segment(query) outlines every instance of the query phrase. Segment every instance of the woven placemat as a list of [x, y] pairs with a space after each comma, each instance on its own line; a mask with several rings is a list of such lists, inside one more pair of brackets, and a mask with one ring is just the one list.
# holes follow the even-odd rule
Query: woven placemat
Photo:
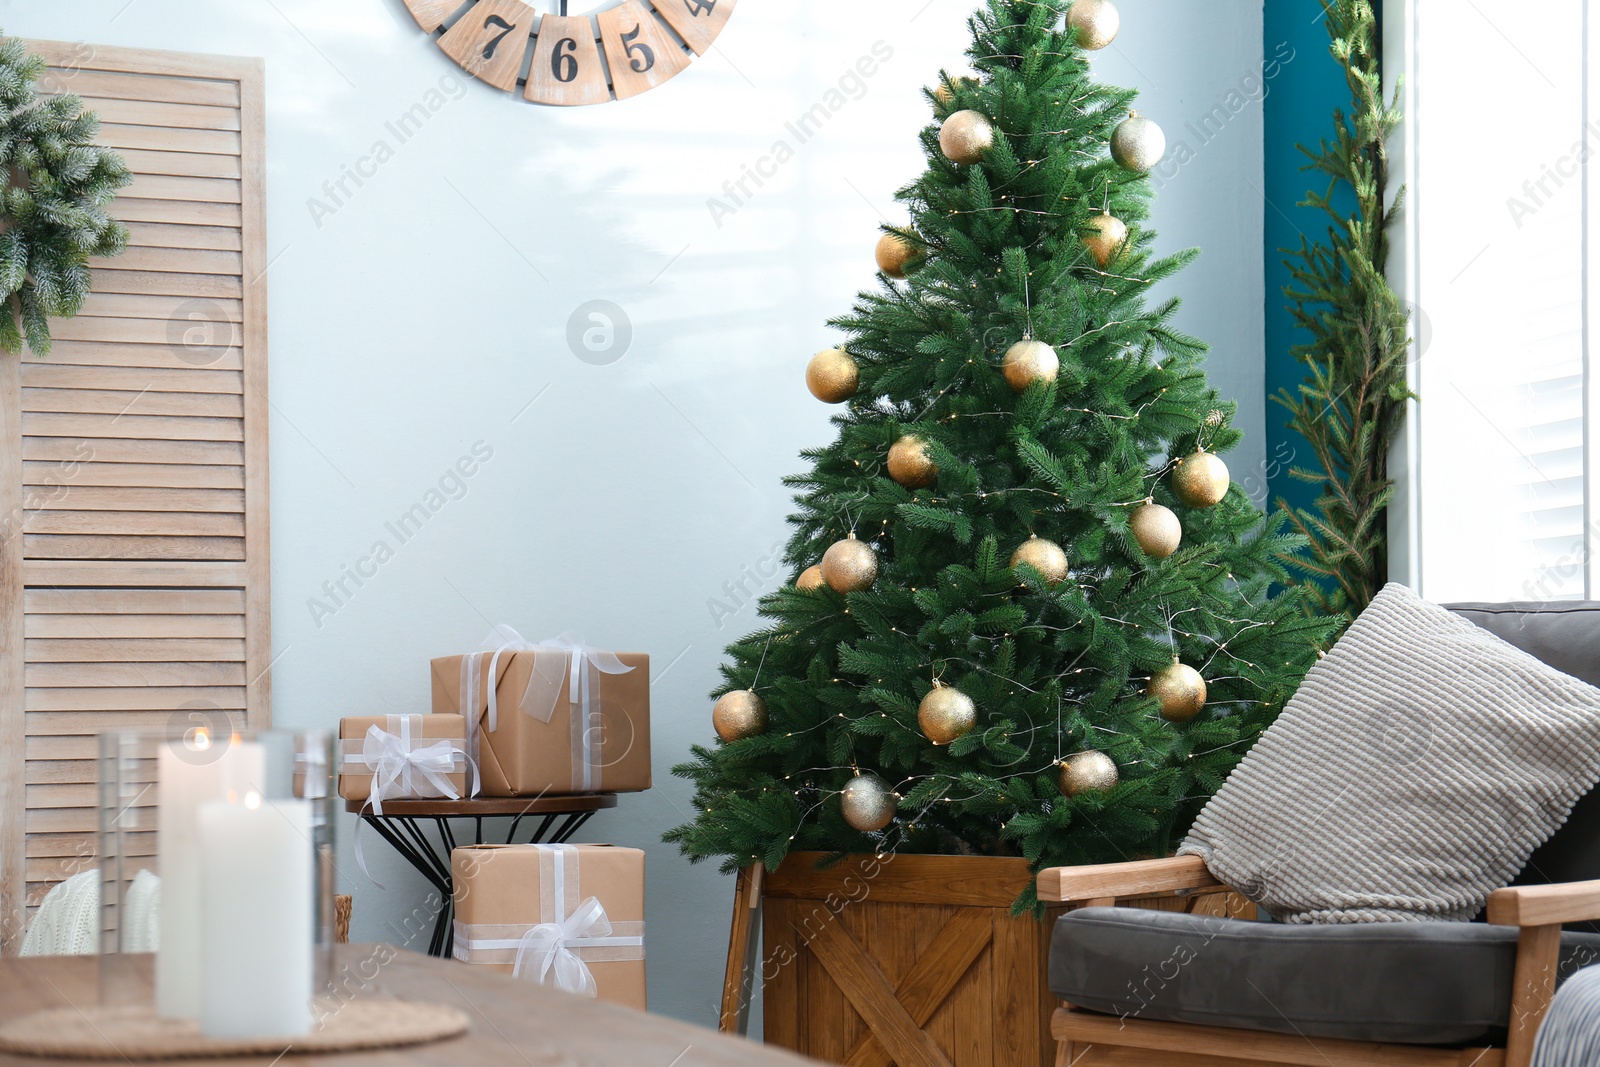
[[332, 1008], [315, 1031], [295, 1038], [225, 1039], [203, 1037], [194, 1021], [155, 1018], [149, 1008], [71, 1008], [42, 1011], [0, 1024], [0, 1051], [52, 1058], [150, 1060], [342, 1052], [418, 1044], [456, 1036], [468, 1030], [468, 1016], [458, 1009], [444, 1005], [364, 997]]

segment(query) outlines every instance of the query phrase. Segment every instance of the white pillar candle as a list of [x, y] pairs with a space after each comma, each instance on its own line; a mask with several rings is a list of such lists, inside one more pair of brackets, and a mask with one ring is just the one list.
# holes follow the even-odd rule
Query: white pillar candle
[[264, 800], [252, 790], [233, 801], [207, 802], [199, 808], [201, 965], [200, 1031], [208, 1037], [290, 1037], [310, 1031], [313, 990], [313, 852], [310, 802], [302, 799]]
[[202, 729], [163, 745], [158, 754], [157, 849], [162, 888], [159, 912], [159, 943], [155, 964], [156, 1006], [161, 1017], [198, 1019], [200, 1012], [201, 978], [200, 929], [200, 875], [197, 813], [201, 803], [223, 799], [229, 790], [253, 784], [259, 790], [265, 774], [265, 753], [260, 744], [233, 737], [225, 743]]

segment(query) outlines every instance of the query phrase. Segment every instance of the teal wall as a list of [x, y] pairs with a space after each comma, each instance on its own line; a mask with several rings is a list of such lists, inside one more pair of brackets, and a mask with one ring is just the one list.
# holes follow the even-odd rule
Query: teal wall
[[1289, 350], [1305, 340], [1287, 309], [1283, 289], [1290, 279], [1280, 248], [1298, 247], [1303, 232], [1314, 244], [1326, 238], [1327, 225], [1324, 213], [1297, 206], [1311, 187], [1324, 187], [1322, 178], [1301, 170], [1306, 158], [1296, 145], [1314, 146], [1330, 132], [1334, 108], [1349, 109], [1349, 96], [1340, 67], [1332, 58], [1320, 0], [1267, 0], [1264, 13], [1263, 52], [1266, 57], [1287, 56], [1264, 102], [1264, 131], [1265, 375], [1267, 397], [1265, 466], [1244, 487], [1259, 501], [1265, 492], [1272, 509], [1281, 497], [1296, 506], [1308, 506], [1316, 495], [1311, 487], [1287, 476], [1290, 465], [1311, 465], [1305, 440], [1288, 428], [1285, 408], [1269, 399], [1284, 389], [1294, 390], [1305, 376]]

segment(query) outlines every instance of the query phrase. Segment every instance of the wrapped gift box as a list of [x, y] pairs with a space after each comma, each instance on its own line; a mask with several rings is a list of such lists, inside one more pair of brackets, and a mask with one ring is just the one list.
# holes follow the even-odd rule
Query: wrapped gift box
[[467, 723], [461, 715], [350, 716], [340, 720], [339, 793], [346, 800], [369, 801], [375, 778], [385, 787], [379, 801], [413, 798], [466, 798], [469, 794]]
[[480, 771], [484, 794], [492, 796], [526, 796], [641, 791], [651, 788], [649, 655], [607, 652], [562, 640], [533, 645], [503, 627], [485, 643], [485, 651], [432, 659], [432, 708], [437, 713], [459, 714], [467, 718], [468, 749]]
[[468, 845], [452, 850], [455, 916], [453, 956], [464, 963], [491, 967], [543, 985], [643, 1010], [647, 1008], [644, 933], [644, 854], [641, 850], [603, 845]]

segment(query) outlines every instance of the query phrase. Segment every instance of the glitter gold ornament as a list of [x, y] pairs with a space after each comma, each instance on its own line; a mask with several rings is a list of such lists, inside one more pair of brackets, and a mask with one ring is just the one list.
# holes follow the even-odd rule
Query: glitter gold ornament
[[1099, 750], [1083, 750], [1061, 761], [1058, 785], [1061, 792], [1068, 797], [1074, 797], [1093, 792], [1107, 792], [1119, 783], [1119, 773], [1116, 764], [1109, 756]]
[[1174, 494], [1184, 503], [1194, 508], [1209, 508], [1224, 499], [1230, 486], [1230, 474], [1223, 460], [1211, 453], [1200, 451], [1180, 460], [1172, 476], [1171, 483]]
[[879, 270], [885, 275], [893, 279], [904, 279], [908, 271], [920, 261], [923, 255], [922, 251], [905, 237], [892, 233], [885, 233], [880, 237], [876, 249], [876, 259]]
[[1115, 128], [1111, 141], [1112, 156], [1121, 167], [1137, 173], [1147, 173], [1160, 163], [1166, 152], [1166, 138], [1160, 126], [1135, 111]]
[[1182, 535], [1182, 526], [1177, 516], [1170, 509], [1148, 500], [1134, 512], [1130, 519], [1130, 528], [1141, 549], [1149, 556], [1156, 559], [1164, 559], [1172, 555], [1180, 546]]
[[738, 690], [726, 694], [717, 700], [713, 709], [713, 725], [719, 737], [727, 743], [764, 733], [767, 727], [768, 715], [765, 701], [752, 690]]
[[919, 703], [918, 722], [920, 730], [929, 741], [938, 746], [947, 745], [974, 729], [977, 721], [976, 706], [970, 697], [954, 687], [944, 686], [935, 680], [934, 687]]
[[1069, 11], [1067, 21], [1069, 29], [1076, 31], [1076, 39], [1079, 46], [1088, 50], [1100, 50], [1111, 44], [1115, 38], [1120, 27], [1120, 13], [1110, 0], [1076, 0]]
[[1104, 268], [1127, 240], [1129, 232], [1125, 223], [1108, 213], [1103, 213], [1089, 220], [1088, 226], [1091, 232], [1083, 238], [1083, 243], [1090, 250], [1100, 268]]
[[890, 448], [887, 459], [887, 468], [891, 478], [904, 487], [915, 490], [929, 486], [935, 481], [938, 471], [928, 452], [927, 442], [914, 434], [908, 434], [899, 438]]
[[994, 143], [995, 131], [989, 119], [980, 112], [968, 109], [956, 112], [943, 121], [939, 138], [941, 150], [948, 159], [960, 165], [969, 165], [979, 162]]
[[864, 590], [871, 587], [876, 578], [878, 570], [878, 561], [871, 547], [857, 539], [853, 531], [847, 539], [836, 542], [825, 552], [821, 565], [822, 576], [829, 587], [840, 594]]
[[1049, 344], [1031, 339], [1026, 339], [1010, 347], [1003, 360], [1002, 367], [1005, 378], [1014, 392], [1022, 393], [1034, 382], [1053, 382], [1059, 373], [1060, 361], [1055, 350]]
[[819, 352], [809, 362], [806, 372], [807, 387], [816, 398], [826, 403], [835, 404], [847, 401], [856, 394], [859, 381], [859, 369], [855, 360], [844, 349], [834, 348]]
[[1207, 686], [1198, 671], [1175, 659], [1173, 663], [1151, 677], [1145, 694], [1159, 703], [1161, 716], [1168, 721], [1180, 723], [1191, 721], [1203, 710], [1207, 697]]
[[1014, 568], [1024, 564], [1030, 565], [1043, 576], [1050, 585], [1057, 585], [1069, 576], [1068, 559], [1063, 549], [1052, 541], [1039, 538], [1035, 535], [1016, 549], [1010, 560], [1010, 566]]
[[862, 832], [873, 832], [883, 829], [892, 821], [896, 813], [898, 798], [883, 780], [872, 774], [860, 774], [850, 780], [843, 789], [841, 796], [841, 811], [847, 823], [853, 828]]
[[796, 588], [802, 591], [811, 591], [819, 588], [826, 584], [823, 576], [821, 566], [813, 565], [804, 570], [795, 581]]

